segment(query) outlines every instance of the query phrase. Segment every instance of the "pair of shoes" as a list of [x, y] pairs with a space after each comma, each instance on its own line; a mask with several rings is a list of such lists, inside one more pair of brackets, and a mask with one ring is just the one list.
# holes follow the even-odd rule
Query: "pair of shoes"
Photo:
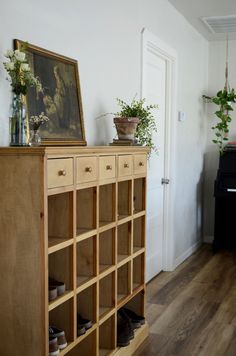
[[142, 316], [138, 315], [134, 312], [131, 310], [127, 308], [122, 308], [121, 310], [125, 312], [126, 316], [127, 315], [131, 322], [133, 329], [134, 330], [141, 327], [141, 326], [145, 324], [145, 318]]
[[58, 344], [57, 337], [53, 337], [49, 336], [49, 356], [55, 356], [59, 355], [59, 349]]
[[131, 340], [134, 338], [134, 333], [132, 325], [130, 320], [126, 313], [125, 313], [122, 309], [118, 311], [117, 316], [117, 346], [120, 347], [124, 347], [129, 345]]
[[53, 326], [49, 326], [49, 356], [55, 356], [59, 354], [59, 350], [62, 350], [67, 347], [67, 342], [64, 331], [57, 328]]
[[59, 296], [65, 293], [66, 288], [65, 283], [61, 282], [58, 281], [54, 279], [49, 277], [49, 301], [51, 301], [55, 299]]
[[92, 321], [84, 318], [79, 314], [77, 314], [77, 335], [80, 336], [86, 333], [86, 331], [92, 327]]

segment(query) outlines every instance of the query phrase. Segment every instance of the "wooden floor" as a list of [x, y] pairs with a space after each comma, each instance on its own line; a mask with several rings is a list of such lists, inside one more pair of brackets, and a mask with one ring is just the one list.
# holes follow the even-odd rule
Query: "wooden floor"
[[210, 245], [204, 245], [201, 249], [193, 255], [173, 272], [163, 272], [148, 285], [147, 302], [147, 318], [150, 328], [150, 335], [135, 353], [135, 356], [151, 356], [155, 355], [166, 356], [176, 355], [187, 356], [236, 356], [236, 251], [223, 251], [213, 255]]

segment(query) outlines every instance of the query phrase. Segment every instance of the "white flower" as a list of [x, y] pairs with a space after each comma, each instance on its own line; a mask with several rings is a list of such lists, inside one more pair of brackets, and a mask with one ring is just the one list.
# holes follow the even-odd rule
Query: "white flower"
[[29, 64], [25, 63], [22, 63], [21, 66], [21, 70], [26, 72], [30, 71], [30, 69]]
[[5, 57], [10, 58], [13, 56], [14, 52], [13, 50], [7, 50], [6, 55], [5, 53]]
[[15, 50], [14, 55], [16, 60], [20, 62], [24, 62], [25, 60], [25, 53], [20, 51], [21, 50]]
[[6, 70], [12, 71], [13, 69], [14, 71], [15, 66], [13, 62], [7, 62], [9, 63], [5, 63], [5, 66]]

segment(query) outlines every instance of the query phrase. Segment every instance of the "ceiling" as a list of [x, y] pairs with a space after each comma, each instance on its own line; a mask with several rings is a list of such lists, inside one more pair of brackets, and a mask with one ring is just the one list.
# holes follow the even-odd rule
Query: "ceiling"
[[[209, 41], [220, 40], [226, 39], [226, 33], [211, 33], [211, 32], [201, 19], [201, 18], [206, 17], [213, 17], [235, 15], [235, 26], [236, 24], [236, 0], [168, 0], [188, 21], [191, 25]], [[236, 39], [236, 31], [234, 32], [228, 32], [228, 39]]]

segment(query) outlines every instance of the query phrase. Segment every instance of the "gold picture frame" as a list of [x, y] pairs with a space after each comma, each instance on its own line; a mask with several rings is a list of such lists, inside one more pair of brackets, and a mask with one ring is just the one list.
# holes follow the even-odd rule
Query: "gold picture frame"
[[[29, 88], [26, 96], [27, 116], [39, 115], [43, 111], [49, 118], [47, 124], [41, 126], [40, 133], [43, 145], [86, 145], [83, 113], [78, 66], [78, 62], [75, 60], [28, 43], [27, 42], [26, 53], [28, 62], [33, 74], [40, 79], [44, 90], [38, 94], [33, 86]], [[15, 38], [14, 43], [14, 48], [19, 49], [26, 43]]]

